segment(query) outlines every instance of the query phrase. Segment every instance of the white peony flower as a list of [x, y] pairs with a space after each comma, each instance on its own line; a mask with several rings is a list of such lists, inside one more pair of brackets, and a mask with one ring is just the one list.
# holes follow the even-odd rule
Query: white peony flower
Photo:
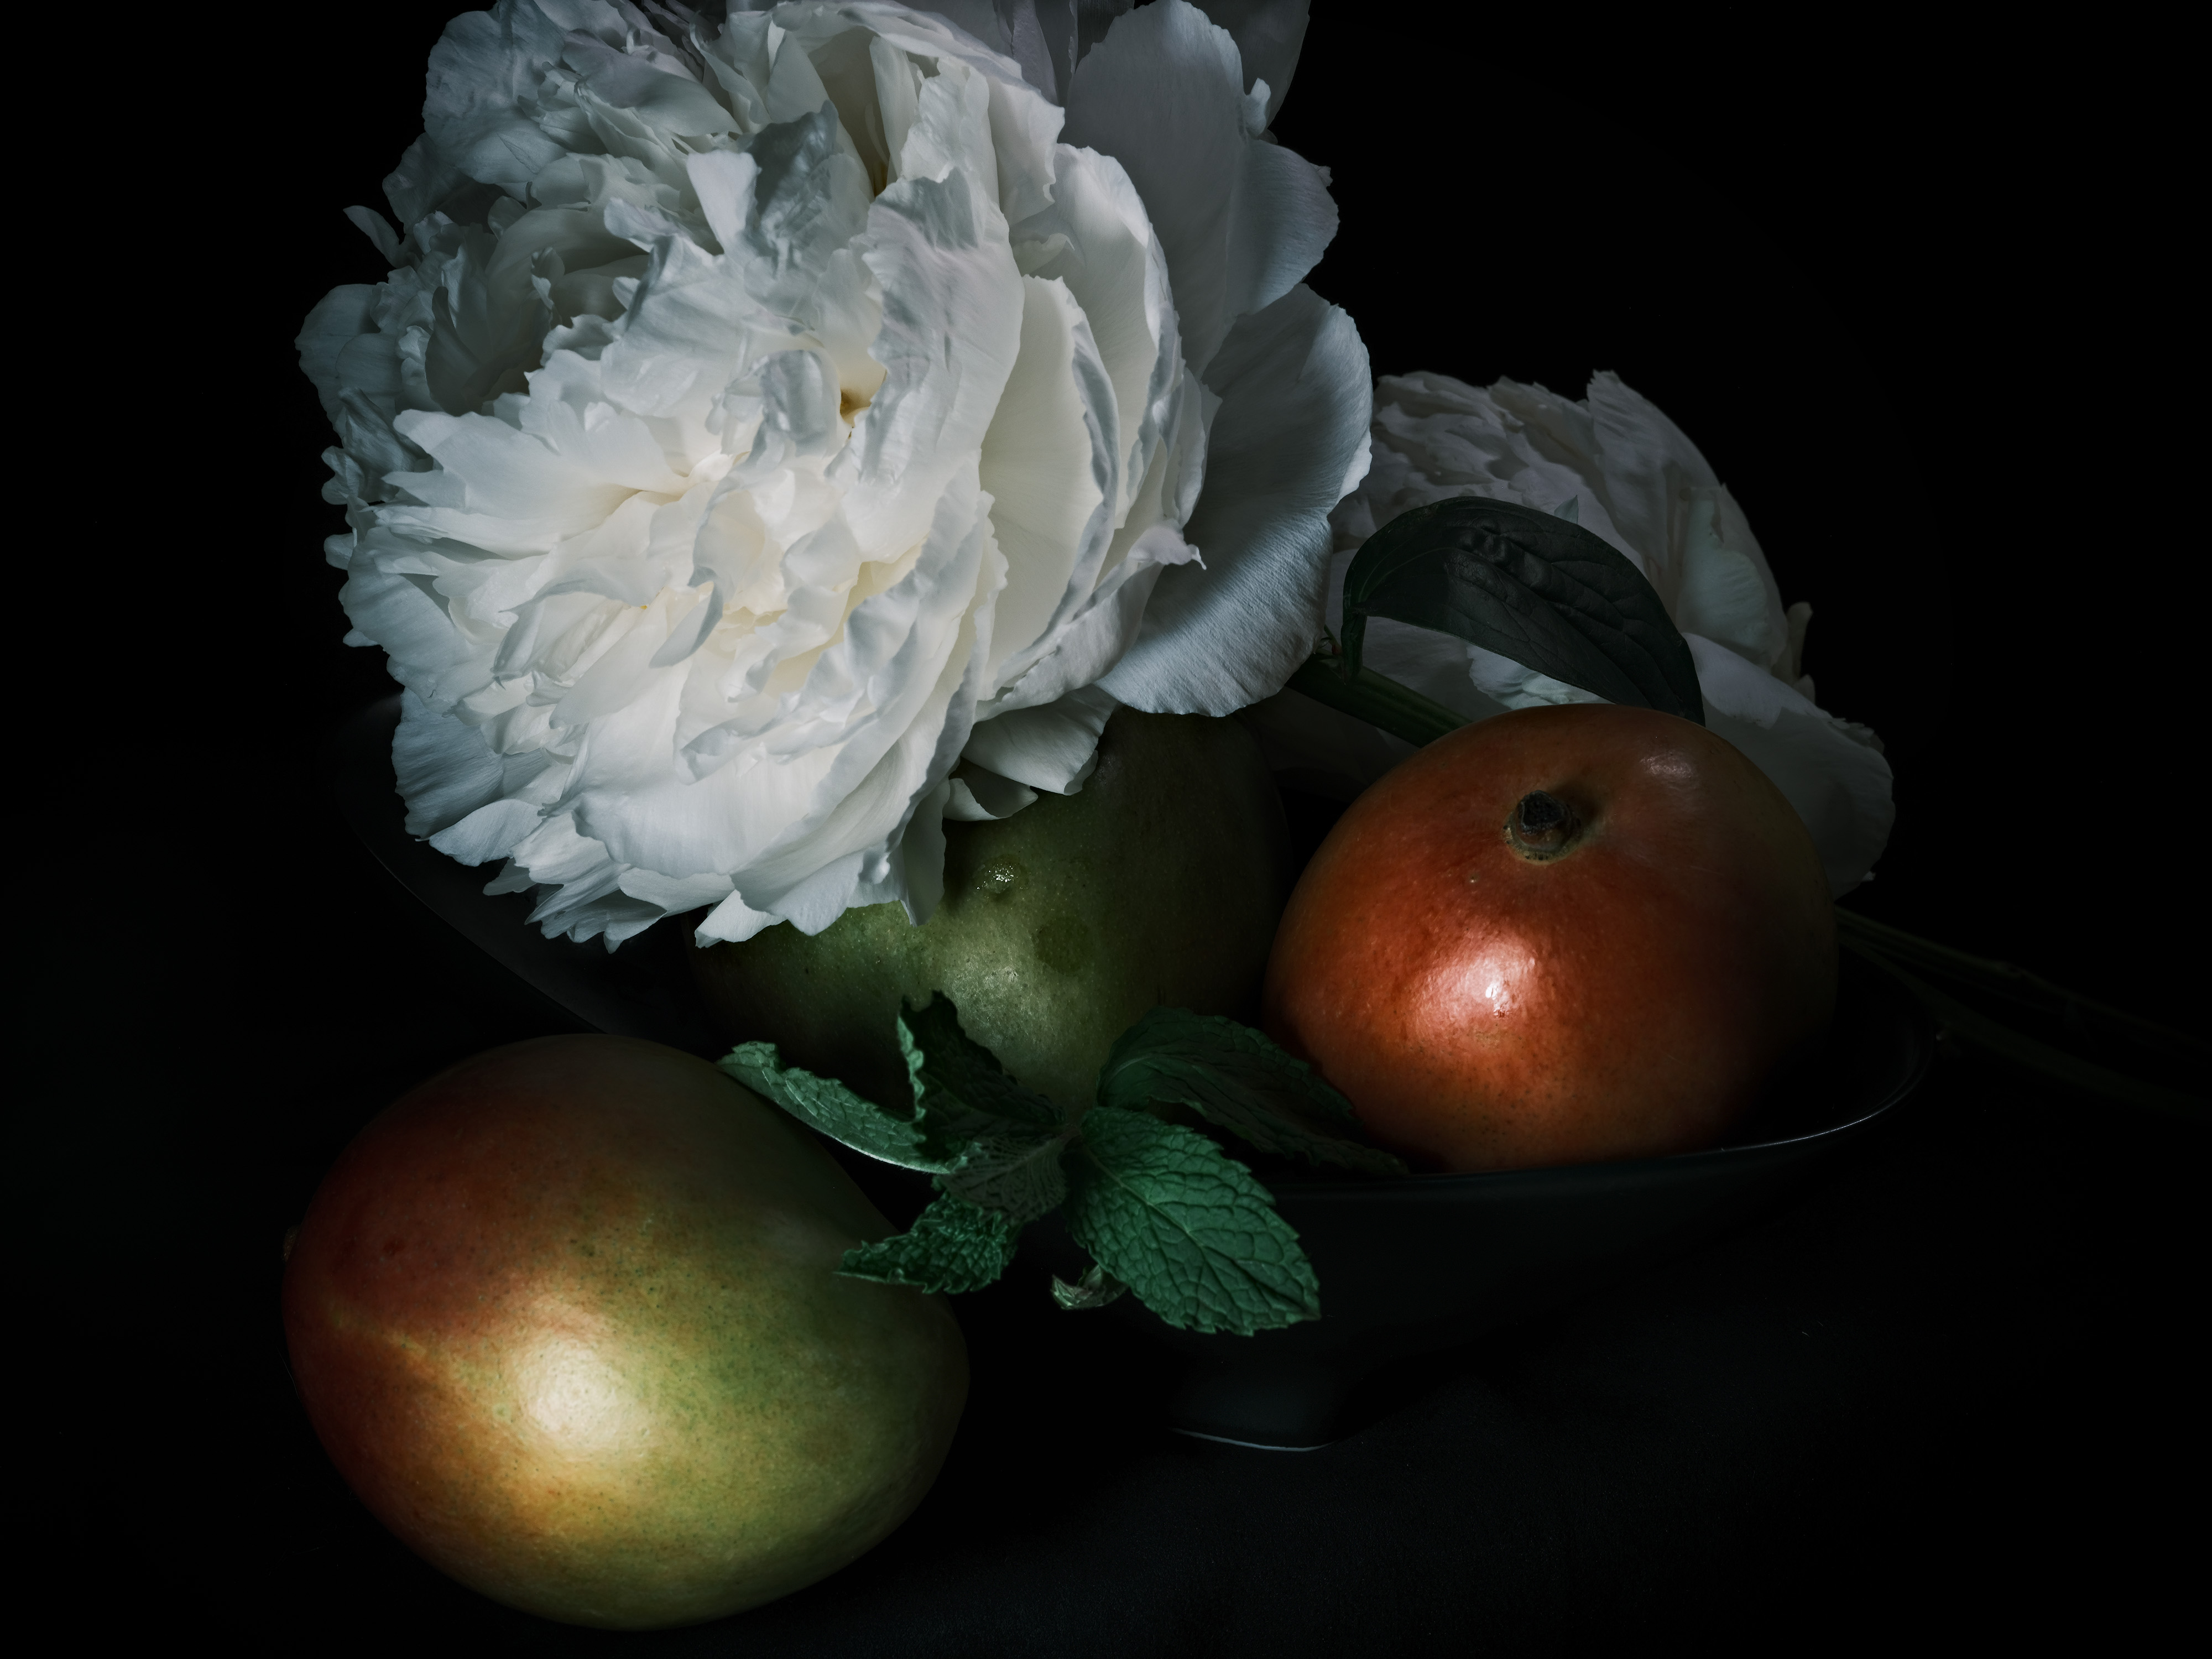
[[[1383, 378], [1377, 386], [1373, 470], [1334, 514], [1339, 550], [1330, 581], [1332, 629], [1340, 623], [1341, 574], [1361, 542], [1400, 514], [1442, 499], [1472, 495], [1534, 507], [1579, 522], [1627, 556], [1650, 581], [1691, 647], [1710, 727], [1743, 750], [1780, 787], [1808, 825], [1838, 895], [1863, 881], [1885, 845], [1893, 818], [1890, 769], [1871, 731], [1820, 709], [1800, 665], [1809, 605], [1784, 607], [1776, 581], [1741, 511], [1694, 444], [1660, 410], [1609, 373], [1595, 375], [1580, 403], [1504, 380], [1482, 389], [1437, 374]], [[1602, 700], [1456, 638], [1376, 617], [1368, 623], [1363, 659], [1376, 670], [1474, 719], [1529, 705]], [[1407, 751], [1404, 744], [1300, 698], [1285, 697], [1254, 716], [1277, 764], [1369, 781]]]
[[[1113, 707], [1224, 714], [1278, 690], [1320, 628], [1332, 508], [1365, 471], [1368, 361], [1351, 321], [1299, 283], [1335, 230], [1326, 174], [1265, 137], [1275, 89], [1248, 77], [1237, 39], [1180, 0], [1120, 16], [1094, 45], [1067, 31], [1032, 86], [1014, 58], [933, 15], [872, 0], [809, 0], [714, 22], [659, 0], [504, 0], [453, 21], [431, 57], [424, 132], [386, 185], [405, 238], [365, 209], [349, 210], [394, 268], [382, 284], [336, 289], [309, 317], [300, 350], [341, 441], [327, 456], [351, 528], [330, 542], [356, 643], [383, 646], [405, 693], [394, 755], [410, 830], [467, 864], [507, 860], [492, 890], [538, 890], [544, 930], [615, 945], [665, 915], [711, 906], [702, 939], [744, 938], [780, 918], [816, 933], [850, 906], [898, 900], [920, 921], [940, 896], [944, 817], [993, 817], [1081, 783]], [[1239, 5], [1246, 31], [1285, 81], [1304, 7]], [[955, 7], [1000, 44], [1033, 4]]]

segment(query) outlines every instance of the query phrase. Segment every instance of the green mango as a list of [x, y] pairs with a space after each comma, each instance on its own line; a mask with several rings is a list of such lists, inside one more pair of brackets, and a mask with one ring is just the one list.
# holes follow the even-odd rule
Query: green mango
[[479, 1054], [416, 1088], [371, 1121], [330, 1171], [288, 1247], [282, 1306], [292, 1371], [308, 1417], [337, 1468], [370, 1510], [432, 1565], [488, 1596], [551, 1620], [614, 1629], [657, 1628], [719, 1618], [789, 1593], [845, 1565], [886, 1535], [921, 1502], [945, 1457], [967, 1395], [966, 1348], [944, 1298], [838, 1275], [845, 1251], [892, 1231], [813, 1134], [696, 1056], [627, 1037], [544, 1038]]
[[1025, 1085], [1072, 1107], [1087, 1106], [1111, 1043], [1148, 1008], [1161, 1004], [1252, 1020], [1265, 965], [1293, 873], [1281, 801], [1253, 736], [1234, 719], [1154, 714], [1119, 709], [1102, 732], [1096, 769], [1076, 794], [1045, 795], [1006, 820], [946, 823], [945, 896], [926, 924], [914, 927], [897, 903], [854, 909], [811, 938], [787, 923], [692, 954], [707, 1006], [731, 1040], [775, 1042], [785, 1063], [841, 1079], [867, 1097], [904, 1109], [911, 1099], [894, 1025], [902, 998], [920, 1002], [941, 991], [957, 1003], [964, 1028]]

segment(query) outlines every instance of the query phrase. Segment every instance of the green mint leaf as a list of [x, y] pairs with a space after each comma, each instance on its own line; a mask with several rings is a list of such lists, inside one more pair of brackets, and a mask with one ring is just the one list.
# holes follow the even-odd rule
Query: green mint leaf
[[1073, 1285], [1054, 1274], [1051, 1284], [1051, 1294], [1056, 1304], [1064, 1311], [1082, 1311], [1104, 1306], [1125, 1294], [1128, 1287], [1095, 1264]]
[[775, 1044], [751, 1042], [734, 1048], [717, 1064], [727, 1074], [818, 1131], [870, 1157], [905, 1167], [936, 1172], [954, 1166], [964, 1153], [966, 1146], [931, 1146], [921, 1119], [904, 1121], [864, 1098], [842, 1082], [781, 1064]]
[[1014, 1256], [1020, 1224], [1001, 1212], [983, 1209], [947, 1194], [933, 1200], [907, 1232], [847, 1251], [838, 1272], [843, 1276], [916, 1287], [927, 1292], [959, 1293], [980, 1289], [998, 1280]]
[[1318, 1284], [1291, 1228], [1276, 1213], [1271, 1196], [1251, 1173], [1201, 1134], [1139, 1112], [1102, 1105], [1085, 1115], [1066, 1212], [1070, 1234], [1103, 1271], [1125, 1283], [1160, 1318], [1178, 1328], [1246, 1334], [1319, 1317]]
[[1056, 1133], [1065, 1126], [1065, 1114], [1051, 1102], [1019, 1085], [1007, 1074], [990, 1050], [966, 1036], [951, 999], [939, 993], [921, 1007], [906, 1002], [898, 1022], [898, 1035], [929, 1149], [937, 1152], [949, 1148], [953, 1141], [1024, 1133], [1037, 1139]]
[[1409, 1172], [1401, 1159], [1364, 1143], [1351, 1104], [1305, 1064], [1287, 1054], [1261, 1032], [1226, 1018], [1155, 1006], [1117, 1040], [1099, 1074], [1098, 1101], [1101, 1106], [1139, 1109], [1152, 1101], [1184, 1103], [1261, 1149], [1368, 1176], [1404, 1176]]
[[1348, 567], [1344, 581], [1343, 671], [1348, 679], [1358, 677], [1366, 618], [1377, 615], [1453, 635], [1619, 704], [1651, 708], [1703, 723], [1704, 708], [1691, 652], [1650, 582], [1628, 558], [1591, 532], [1554, 514], [1510, 502], [1464, 495], [1433, 503], [1397, 516], [1369, 538]]
[[1059, 1206], [1066, 1196], [1067, 1183], [1061, 1161], [1066, 1145], [1057, 1137], [1042, 1139], [1021, 1133], [984, 1138], [975, 1142], [958, 1164], [939, 1175], [938, 1183], [945, 1191], [980, 1207], [1002, 1212], [1017, 1223], [1032, 1220]]

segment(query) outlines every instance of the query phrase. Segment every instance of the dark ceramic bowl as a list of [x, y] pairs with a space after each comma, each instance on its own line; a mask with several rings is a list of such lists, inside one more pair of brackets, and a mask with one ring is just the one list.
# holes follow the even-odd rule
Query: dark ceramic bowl
[[1846, 957], [1836, 1019], [1824, 1054], [1784, 1081], [1727, 1146], [1655, 1159], [1462, 1176], [1418, 1176], [1394, 1182], [1270, 1179], [1279, 1211], [1297, 1231], [1322, 1286], [1322, 1319], [1247, 1338], [1177, 1332], [1127, 1296], [1110, 1305], [1122, 1317], [1192, 1358], [1192, 1368], [1170, 1410], [1182, 1431], [1245, 1444], [1287, 1449], [1324, 1445], [1341, 1430], [1345, 1405], [1362, 1382], [1393, 1361], [1457, 1346], [1518, 1319], [1550, 1310], [1747, 1221], [1780, 1202], [1821, 1163], [1905, 1097], [1925, 1073], [1934, 1052], [1933, 1033], [1917, 1003]]
[[[1325, 1444], [1343, 1428], [1346, 1405], [1365, 1378], [1395, 1361], [1456, 1347], [1508, 1322], [1558, 1307], [1771, 1209], [1826, 1158], [1904, 1098], [1924, 1074], [1933, 1054], [1933, 1031], [1916, 1003], [1846, 956], [1837, 1018], [1823, 1054], [1783, 1081], [1728, 1146], [1659, 1159], [1468, 1176], [1426, 1176], [1389, 1181], [1270, 1179], [1279, 1211], [1297, 1231], [1321, 1282], [1321, 1320], [1248, 1338], [1176, 1332], [1127, 1296], [1109, 1311], [1191, 1357], [1191, 1371], [1170, 1408], [1174, 1425], [1188, 1433], [1255, 1446], [1294, 1449]], [[676, 929], [653, 928], [619, 952], [544, 938], [525, 923], [530, 899], [482, 894], [491, 870], [470, 871], [405, 835], [389, 762], [398, 698], [371, 706], [338, 732], [331, 756], [331, 787], [349, 826], [403, 886], [500, 963], [584, 1024], [718, 1056], [724, 1049], [700, 1009]], [[1072, 1249], [1050, 1218], [1031, 1232], [1045, 1256]]]

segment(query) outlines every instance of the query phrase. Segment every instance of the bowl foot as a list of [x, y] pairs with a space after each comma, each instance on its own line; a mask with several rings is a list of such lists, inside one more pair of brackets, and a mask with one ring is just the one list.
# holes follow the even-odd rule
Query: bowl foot
[[1169, 1422], [1177, 1432], [1203, 1439], [1263, 1449], [1293, 1451], [1320, 1449], [1340, 1437], [1342, 1407], [1361, 1374], [1340, 1364], [1256, 1356], [1239, 1360], [1194, 1363], [1169, 1406]]

